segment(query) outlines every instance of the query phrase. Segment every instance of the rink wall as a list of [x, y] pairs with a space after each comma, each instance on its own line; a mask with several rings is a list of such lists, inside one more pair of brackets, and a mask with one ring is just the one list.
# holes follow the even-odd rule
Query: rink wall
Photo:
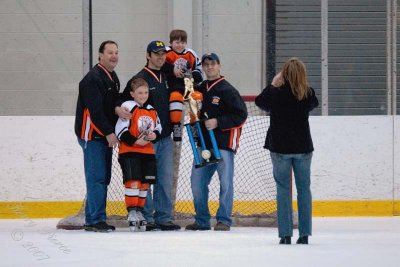
[[[313, 216], [387, 216], [400, 215], [400, 116], [334, 116], [322, 117], [310, 117], [311, 128], [315, 149], [312, 166], [312, 188], [314, 205]], [[0, 125], [4, 130], [0, 132], [0, 156], [1, 160], [0, 171], [0, 218], [51, 217], [62, 217], [76, 213], [79, 209], [85, 194], [82, 153], [77, 143], [73, 130], [74, 117], [70, 116], [2, 116], [0, 120]]]

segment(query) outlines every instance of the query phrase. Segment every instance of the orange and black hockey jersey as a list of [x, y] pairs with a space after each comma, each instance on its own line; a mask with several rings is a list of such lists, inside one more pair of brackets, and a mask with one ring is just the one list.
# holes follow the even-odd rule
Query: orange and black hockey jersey
[[76, 110], [75, 121], [75, 132], [78, 137], [84, 140], [106, 140], [105, 137], [114, 132], [114, 126], [118, 118], [115, 114], [115, 107], [117, 103], [119, 95], [119, 80], [117, 74], [114, 72], [110, 73], [102, 65], [98, 64], [93, 67], [79, 83], [79, 93]]
[[149, 87], [149, 97], [147, 103], [154, 107], [156, 110], [162, 126], [161, 138], [170, 137], [172, 130], [169, 114], [169, 97], [170, 93], [167, 84], [165, 74], [159, 70], [151, 69], [145, 66], [141, 71], [136, 74], [133, 78], [128, 81], [124, 90], [121, 96], [121, 100], [120, 104], [125, 101], [132, 100], [132, 98], [130, 94], [131, 88], [130, 86], [132, 79], [138, 78], [142, 78], [148, 83]]
[[183, 78], [178, 78], [175, 76], [173, 71], [175, 66], [177, 66], [182, 69], [188, 68], [192, 73], [192, 75], [196, 84], [200, 83], [203, 80], [201, 66], [201, 62], [195, 52], [191, 49], [186, 48], [182, 53], [178, 53], [173, 50], [170, 45], [165, 49], [167, 50], [166, 61], [162, 69], [163, 72], [167, 74], [168, 85], [171, 90], [181, 89], [182, 91], [184, 88], [184, 83]]
[[144, 106], [140, 106], [137, 102], [131, 100], [123, 103], [121, 107], [125, 107], [131, 111], [133, 117], [129, 120], [119, 118], [117, 123], [115, 127], [115, 132], [117, 136], [121, 141], [119, 149], [119, 154], [130, 153], [155, 154], [154, 149], [151, 143], [146, 144], [148, 145], [143, 146], [135, 144], [136, 140], [137, 140], [151, 131], [155, 133], [158, 139], [161, 133], [162, 129], [156, 110], [152, 106], [148, 104]]
[[[246, 120], [248, 115], [246, 106], [238, 91], [228, 82], [222, 76], [219, 79], [212, 81], [205, 80], [200, 86], [199, 90], [203, 95], [203, 99], [200, 119], [202, 120], [208, 118], [216, 118], [218, 122], [218, 127], [214, 131], [218, 147], [222, 149], [230, 150], [234, 152], [238, 149], [242, 128]], [[207, 133], [204, 135], [207, 148], [212, 147]], [[207, 131], [203, 125], [203, 132]]]

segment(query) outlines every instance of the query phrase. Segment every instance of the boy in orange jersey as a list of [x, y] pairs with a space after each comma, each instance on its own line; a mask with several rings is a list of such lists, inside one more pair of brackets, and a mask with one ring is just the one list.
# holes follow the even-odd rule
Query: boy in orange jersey
[[173, 137], [174, 141], [181, 141], [182, 135], [181, 122], [183, 106], [183, 96], [185, 88], [184, 82], [184, 78], [189, 76], [193, 77], [195, 84], [199, 84], [203, 80], [201, 66], [201, 61], [193, 50], [189, 48], [186, 48], [187, 40], [187, 33], [183, 30], [175, 29], [170, 32], [170, 46], [166, 47], [167, 54], [165, 63], [162, 70], [167, 76], [168, 85], [170, 89], [170, 98], [169, 102], [170, 110], [170, 119], [173, 126]]
[[161, 125], [156, 110], [150, 105], [146, 103], [149, 96], [149, 87], [146, 81], [140, 77], [132, 80], [130, 85], [131, 89], [130, 94], [133, 99], [124, 102], [121, 107], [127, 108], [133, 114], [130, 120], [119, 118], [115, 128], [115, 131], [120, 142], [119, 153], [119, 160], [122, 170], [125, 189], [125, 200], [128, 213], [128, 222], [131, 231], [146, 231], [146, 221], [142, 213], [143, 208], [145, 204], [149, 184], [154, 184], [156, 181], [156, 165], [155, 152], [151, 143], [159, 139], [161, 131]]

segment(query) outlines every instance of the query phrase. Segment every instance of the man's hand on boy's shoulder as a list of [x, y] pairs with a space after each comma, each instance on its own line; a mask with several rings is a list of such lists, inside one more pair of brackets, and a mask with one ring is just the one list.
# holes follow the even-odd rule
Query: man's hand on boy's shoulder
[[132, 118], [132, 114], [130, 113], [129, 109], [125, 107], [121, 107], [117, 106], [116, 108], [115, 106], [115, 113], [117, 114], [119, 118], [124, 119], [130, 119]]

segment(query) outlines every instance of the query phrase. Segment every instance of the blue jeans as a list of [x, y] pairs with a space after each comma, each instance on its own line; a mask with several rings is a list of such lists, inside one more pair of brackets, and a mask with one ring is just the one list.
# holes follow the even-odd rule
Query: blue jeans
[[154, 145], [156, 159], [157, 177], [156, 184], [153, 185], [153, 190], [149, 188], [143, 213], [144, 216], [148, 222], [153, 222], [161, 224], [172, 221], [172, 193], [173, 171], [173, 145], [171, 137], [168, 136], [157, 141]]
[[312, 199], [310, 187], [310, 172], [312, 153], [298, 154], [283, 154], [271, 152], [270, 154], [273, 166], [273, 175], [276, 183], [277, 191], [278, 224], [279, 237], [293, 236], [292, 208], [291, 175], [291, 169], [293, 169], [297, 191], [297, 195], [299, 219], [299, 236], [310, 236], [312, 233]]
[[112, 149], [105, 142], [99, 141], [87, 141], [78, 138], [78, 144], [82, 147], [84, 158], [84, 167], [87, 193], [85, 207], [85, 223], [89, 225], [104, 221], [106, 221], [106, 211], [107, 189], [111, 179]]
[[234, 165], [234, 152], [220, 149], [222, 161], [217, 164], [213, 164], [200, 168], [195, 168], [193, 163], [191, 178], [191, 185], [194, 201], [195, 213], [196, 211], [195, 219], [195, 223], [203, 227], [210, 227], [210, 218], [211, 218], [208, 205], [209, 191], [208, 187], [211, 181], [213, 174], [217, 171], [220, 183], [219, 206], [216, 216], [217, 221], [230, 226], [232, 223], [231, 214], [232, 216], [233, 196], [233, 187]]

